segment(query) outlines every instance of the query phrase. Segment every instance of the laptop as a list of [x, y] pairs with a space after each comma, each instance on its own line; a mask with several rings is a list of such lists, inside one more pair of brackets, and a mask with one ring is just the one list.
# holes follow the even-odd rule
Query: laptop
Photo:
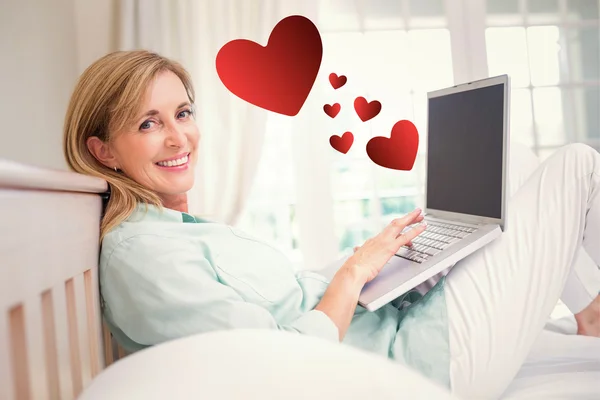
[[427, 97], [427, 148], [424, 219], [427, 223], [427, 229], [414, 239], [412, 247], [403, 246], [389, 261], [375, 279], [365, 285], [359, 297], [359, 304], [368, 310], [374, 311], [412, 289], [498, 238], [505, 229], [505, 220], [507, 211], [508, 147], [510, 79], [506, 74], [430, 92]]

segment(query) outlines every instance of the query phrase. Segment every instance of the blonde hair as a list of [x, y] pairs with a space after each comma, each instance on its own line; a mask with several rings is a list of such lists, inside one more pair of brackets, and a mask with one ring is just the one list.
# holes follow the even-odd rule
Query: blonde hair
[[78, 173], [100, 177], [108, 182], [110, 190], [110, 197], [101, 221], [100, 232], [100, 242], [106, 234], [130, 216], [138, 203], [155, 205], [162, 211], [162, 203], [157, 193], [143, 186], [126, 176], [100, 163], [90, 152], [87, 146], [88, 138], [95, 136], [107, 144], [114, 139], [115, 135], [131, 122], [140, 111], [141, 101], [145, 96], [147, 88], [159, 73], [170, 70], [180, 78], [186, 90], [190, 103], [194, 104], [194, 92], [190, 76], [180, 64], [150, 51], [138, 50], [136, 51], [117, 51], [104, 56], [88, 67], [79, 78], [69, 103], [64, 124], [63, 149], [67, 163], [71, 169]]

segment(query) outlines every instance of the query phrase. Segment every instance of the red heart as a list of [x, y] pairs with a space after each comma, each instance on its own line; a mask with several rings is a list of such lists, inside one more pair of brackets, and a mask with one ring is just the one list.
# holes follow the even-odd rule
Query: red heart
[[323, 106], [324, 111], [329, 117], [334, 118], [335, 118], [340, 111], [342, 106], [338, 103], [336, 103], [332, 105], [327, 104]]
[[330, 145], [336, 150], [344, 154], [346, 154], [352, 146], [354, 138], [352, 132], [345, 132], [342, 136], [334, 135], [330, 137]]
[[342, 75], [338, 77], [338, 75], [334, 73], [329, 74], [329, 79], [330, 83], [334, 89], [337, 89], [341, 87], [346, 84], [347, 80], [347, 76]]
[[384, 137], [375, 137], [369, 140], [366, 147], [367, 154], [372, 161], [383, 167], [392, 169], [409, 171], [413, 168], [417, 153], [418, 148], [419, 138], [417, 129], [413, 123], [407, 120], [400, 120], [392, 128], [390, 138]]
[[381, 110], [382, 105], [379, 101], [375, 100], [371, 102], [367, 102], [367, 100], [363, 97], [357, 97], [354, 102], [354, 107], [356, 112], [361, 120], [365, 122], [373, 118], [378, 115]]
[[219, 51], [216, 58], [216, 66], [219, 77], [230, 92], [247, 102], [270, 111], [291, 116], [298, 114], [311, 90], [319, 70], [322, 58], [322, 42], [317, 27], [308, 19], [298, 14], [284, 18], [276, 25], [271, 33], [266, 47], [245, 39], [236, 39], [225, 44]]

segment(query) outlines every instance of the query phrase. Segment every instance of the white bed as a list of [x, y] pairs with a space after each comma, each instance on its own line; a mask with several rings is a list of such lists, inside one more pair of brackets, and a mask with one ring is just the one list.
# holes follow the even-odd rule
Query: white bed
[[551, 321], [541, 334], [517, 376], [505, 393], [504, 399], [516, 400], [533, 399], [600, 399], [600, 339], [596, 338], [574, 335], [574, 323], [572, 319], [568, 319]]
[[102, 203], [99, 193], [106, 191], [107, 184], [102, 179], [94, 179], [65, 172], [43, 170], [0, 160], [0, 221], [2, 228], [0, 243], [0, 357], [0, 399], [70, 399], [80, 392], [105, 365], [101, 332], [97, 274], [99, 225]]
[[[416, 399], [451, 398], [444, 391], [399, 365], [360, 351], [295, 335], [246, 331], [214, 333], [186, 338], [142, 351], [111, 364], [113, 355], [109, 335], [103, 335], [100, 316], [97, 272], [99, 223], [102, 209], [101, 194], [107, 189], [104, 181], [66, 172], [46, 170], [0, 160], [0, 221], [3, 227], [0, 242], [0, 365], [0, 400], [45, 399], [107, 399], [164, 398], [167, 392], [174, 398], [218, 396], [224, 398], [281, 398], [284, 393], [286, 398], [389, 398], [398, 392]], [[574, 398], [600, 398], [600, 339], [586, 338], [564, 333], [573, 330], [573, 324], [566, 319], [552, 324], [540, 337], [528, 360], [503, 398], [509, 399]], [[323, 379], [330, 372], [331, 378]]]

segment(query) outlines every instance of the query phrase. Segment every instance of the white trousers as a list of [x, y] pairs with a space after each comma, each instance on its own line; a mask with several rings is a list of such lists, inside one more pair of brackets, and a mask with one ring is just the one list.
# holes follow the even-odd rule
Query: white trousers
[[590, 303], [600, 290], [600, 153], [586, 145], [578, 143], [564, 146], [541, 164], [533, 166], [533, 171], [510, 198], [508, 205], [507, 227], [499, 238], [458, 263], [448, 272], [445, 291], [448, 313], [451, 363], [450, 370], [452, 390], [459, 398], [472, 399], [498, 398], [514, 378], [561, 296], [572, 312], [577, 312]]

